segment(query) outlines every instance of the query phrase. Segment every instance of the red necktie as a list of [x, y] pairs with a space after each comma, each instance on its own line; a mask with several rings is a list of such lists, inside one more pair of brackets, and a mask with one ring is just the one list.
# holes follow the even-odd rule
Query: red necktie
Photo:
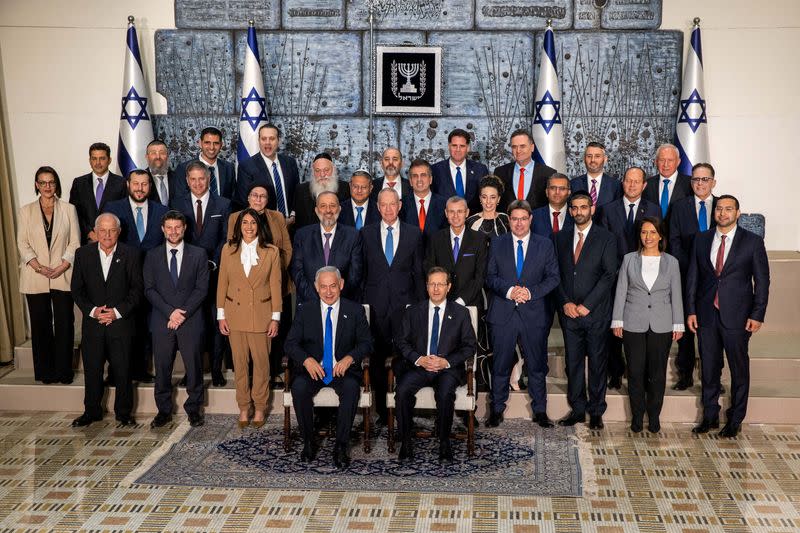
[[419, 215], [418, 217], [419, 221], [419, 225], [420, 231], [424, 231], [425, 224], [426, 218], [426, 213], [424, 205], [424, 199], [420, 199], [419, 201], [420, 205]]
[[388, 182], [387, 183], [387, 187], [392, 188], [394, 188], [396, 183], [396, 181], [390, 181]]
[[525, 191], [524, 184], [524, 176], [525, 168], [521, 166], [520, 170], [520, 174], [517, 193], [517, 200], [525, 200], [524, 189]]
[[553, 221], [552, 223], [553, 233], [558, 233], [560, 228], [559, 227], [559, 218], [560, 212], [558, 211], [554, 211], [553, 214]]
[[[715, 275], [719, 278], [723, 269], [724, 263], [725, 243], [726, 235], [721, 235], [721, 242], [717, 252], [715, 266]], [[718, 298], [719, 290], [718, 287], [715, 294], [714, 303], [714, 307], [719, 310], [719, 302]]]

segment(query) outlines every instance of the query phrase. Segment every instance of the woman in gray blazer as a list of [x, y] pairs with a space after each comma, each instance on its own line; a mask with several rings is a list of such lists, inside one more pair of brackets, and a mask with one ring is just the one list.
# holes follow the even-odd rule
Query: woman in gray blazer
[[648, 414], [648, 430], [653, 433], [661, 431], [659, 418], [664, 397], [668, 356], [671, 344], [682, 336], [684, 329], [679, 263], [674, 257], [664, 253], [666, 241], [663, 223], [655, 217], [644, 217], [639, 224], [639, 251], [626, 254], [618, 275], [611, 327], [615, 335], [623, 339], [628, 369], [628, 389], [632, 414], [631, 431], [637, 433], [642, 431], [644, 413]]

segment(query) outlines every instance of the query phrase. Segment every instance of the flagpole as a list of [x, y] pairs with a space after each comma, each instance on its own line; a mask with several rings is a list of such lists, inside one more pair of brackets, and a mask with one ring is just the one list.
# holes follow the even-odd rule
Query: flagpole
[[368, 164], [367, 168], [369, 173], [373, 174], [374, 125], [373, 123], [374, 91], [378, 89], [375, 86], [375, 68], [376, 68], [374, 56], [374, 4], [373, 0], [368, 0], [369, 41], [370, 43], [370, 85], [368, 89], [369, 97], [368, 139]]

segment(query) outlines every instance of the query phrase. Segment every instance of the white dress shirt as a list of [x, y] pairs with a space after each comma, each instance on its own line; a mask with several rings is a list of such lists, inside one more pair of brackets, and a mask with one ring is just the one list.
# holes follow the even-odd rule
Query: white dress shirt
[[358, 208], [363, 208], [361, 215], [362, 215], [362, 224], [366, 225], [367, 212], [369, 208], [369, 198], [361, 205], [357, 205], [354, 200], [351, 202], [352, 206], [354, 224], [358, 217]]
[[[514, 260], [514, 263], [516, 266], [517, 250], [519, 244], [518, 241], [521, 240], [522, 242], [523, 258], [523, 263], [526, 258], [527, 254], [527, 250], [530, 238], [530, 231], [524, 237], [518, 237], [512, 234], [511, 234], [513, 245], [513, 251], [512, 256]], [[513, 286], [507, 291], [506, 298], [511, 299], [511, 294], [514, 288]], [[529, 293], [530, 298], [530, 290]]]
[[325, 233], [330, 233], [329, 245], [332, 252], [333, 244], [337, 227], [336, 223], [330, 230], [326, 230], [320, 222], [319, 226], [320, 230], [321, 243], [324, 250], [325, 242]]
[[[465, 227], [462, 227], [461, 234], [455, 234], [451, 225], [450, 230], [450, 240], [451, 256], [455, 246], [455, 237], [459, 237], [459, 253], [464, 244], [463, 242], [465, 234]], [[462, 298], [458, 297], [455, 302], [461, 305], [466, 305]]]
[[[219, 171], [218, 160], [217, 158], [213, 164], [212, 164], [205, 160], [201, 153], [198, 159], [209, 168], [209, 173], [211, 168], [215, 169], [214, 170], [214, 176], [217, 182], [217, 186], [218, 194], [221, 190], [220, 175]], [[209, 176], [209, 190], [211, 182]]]
[[[722, 233], [717, 228], [712, 243], [710, 258], [712, 267], [716, 267], [716, 256], [721, 243], [721, 237]], [[732, 229], [726, 234], [725, 247], [723, 257], [723, 267], [728, 258], [737, 228], [735, 224]]]
[[622, 199], [623, 203], [626, 220], [630, 211], [630, 204], [634, 204], [633, 213], [633, 217], [635, 221], [636, 215], [638, 211], [639, 206], [641, 202], [641, 195], [635, 200], [631, 200], [623, 195]]
[[183, 240], [176, 246], [174, 246], [168, 242], [166, 242], [166, 254], [168, 269], [171, 261], [172, 255], [170, 250], [175, 249], [177, 250], [176, 256], [177, 268], [177, 272], [179, 277], [181, 271], [183, 254], [184, 250], [184, 242]]
[[590, 175], [587, 171], [587, 187], [586, 191], [590, 193], [592, 186], [592, 180], [596, 180], [595, 186], [595, 190], [599, 199], [600, 189], [601, 185], [604, 174], [602, 172], [595, 176]]
[[585, 247], [585, 245], [588, 234], [592, 226], [591, 219], [587, 226], [582, 230], [578, 229], [576, 224], [574, 228], [573, 249], [573, 253], [578, 243], [579, 239], [578, 233], [583, 233], [583, 243]]
[[402, 177], [398, 175], [394, 179], [394, 187], [389, 186], [389, 179], [384, 176], [383, 181], [383, 189], [389, 188], [394, 189], [397, 193], [400, 200], [402, 201], [403, 196], [402, 191]]
[[[396, 255], [399, 242], [400, 224], [399, 218], [392, 224], [393, 232], [392, 230], [393, 242], [393, 256]], [[388, 234], [387, 228], [387, 224], [382, 220], [380, 224], [381, 236], [381, 242], [382, 250], [386, 251], [385, 250], [386, 246], [386, 238]]]
[[[566, 218], [566, 214], [568, 207], [566, 204], [558, 210], [559, 214], [558, 216], [559, 230], [563, 228]], [[556, 210], [551, 204], [548, 204], [549, 212], [549, 222], [552, 228], [553, 215]]]
[[413, 196], [414, 201], [416, 204], [416, 208], [418, 216], [418, 219], [421, 211], [421, 207], [420, 200], [424, 200], [424, 205], [426, 216], [427, 217], [430, 210], [430, 204], [432, 196], [432, 192], [429, 190], [426, 196], [422, 197], [417, 196], [416, 193]]
[[323, 339], [323, 345], [324, 347], [325, 330], [328, 307], [334, 307], [331, 313], [332, 331], [333, 361], [334, 366], [337, 362], [335, 351], [336, 343], [336, 336], [340, 304], [340, 300], [338, 300], [331, 305], [327, 304], [324, 301], [320, 300], [320, 304]]
[[[281, 213], [290, 218], [295, 214], [288, 202], [287, 191], [285, 179], [285, 173], [276, 152], [274, 160], [264, 155], [263, 153], [259, 152], [261, 155], [266, 165], [274, 187], [275, 181], [275, 177], [273, 174], [273, 163], [277, 164], [280, 176], [281, 187], [286, 205], [287, 213]], [[277, 207], [276, 205], [276, 210], [280, 210]]]
[[104, 188], [108, 186], [108, 182], [109, 172], [106, 172], [103, 176], [99, 176], [93, 172], [92, 174], [93, 180], [93, 190], [95, 194], [95, 198], [97, 193], [97, 189], [99, 185], [99, 179], [102, 179]]
[[713, 213], [713, 195], [710, 194], [706, 199], [702, 199], [694, 195], [694, 204], [696, 216], [699, 224], [700, 208], [700, 202], [705, 202], [706, 212], [706, 227], [710, 229], [712, 225], [711, 225]]
[[[533, 181], [532, 176], [535, 164], [532, 158], [528, 164], [524, 166], [525, 170], [524, 177], [524, 190], [525, 198], [527, 198]], [[516, 199], [517, 195], [520, 173], [520, 165], [515, 162], [512, 178], [513, 194]]]
[[666, 177], [659, 175], [659, 187], [657, 199], [658, 203], [660, 204], [661, 195], [663, 194], [664, 184], [664, 179], [668, 179], [671, 181], [668, 185], [668, 198], [671, 200], [672, 195], [678, 175], [676, 170], [670, 177]]
[[207, 219], [207, 211], [210, 198], [210, 189], [201, 197], [194, 196], [194, 193], [190, 193], [191, 203], [193, 212], [196, 216], [197, 206], [197, 201], [200, 200], [202, 208], [203, 221], [201, 221], [204, 226]]
[[450, 158], [449, 162], [450, 172], [454, 190], [457, 190], [456, 181], [456, 169], [459, 168], [461, 169], [462, 179], [462, 183], [466, 194], [467, 169], [466, 160], [465, 158], [461, 163], [457, 165]]
[[[98, 249], [102, 272], [104, 281], [108, 281], [107, 280], [111, 265], [117, 248], [116, 244], [109, 254], [106, 254], [98, 244]], [[115, 308], [113, 308], [115, 314], [117, 319], [121, 318], [120, 312]], [[93, 316], [95, 311], [98, 308], [95, 306], [90, 310], [90, 315]]]

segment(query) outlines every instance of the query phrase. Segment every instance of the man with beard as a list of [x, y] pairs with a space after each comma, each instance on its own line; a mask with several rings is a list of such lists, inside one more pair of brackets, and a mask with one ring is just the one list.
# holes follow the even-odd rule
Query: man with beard
[[394, 147], [389, 147], [384, 150], [380, 163], [383, 173], [383, 178], [374, 180], [372, 194], [372, 199], [377, 203], [377, 197], [381, 190], [385, 188], [391, 188], [396, 191], [401, 199], [411, 194], [412, 190], [409, 182], [400, 175], [403, 163], [402, 156], [398, 148]]
[[161, 139], [155, 139], [148, 144], [145, 155], [148, 163], [148, 170], [153, 180], [149, 198], [154, 201], [161, 203], [163, 206], [168, 207], [172, 198], [185, 188], [181, 182], [183, 178], [179, 179], [177, 174], [169, 169], [169, 153], [166, 145]]
[[348, 182], [338, 180], [338, 172], [329, 153], [324, 152], [315, 156], [312, 165], [313, 176], [311, 181], [302, 183], [297, 186], [294, 205], [296, 230], [306, 226], [316, 224], [319, 220], [315, 212], [316, 206], [316, 199], [321, 192], [332, 192], [337, 196], [339, 203], [347, 200], [350, 194]]
[[602, 206], [621, 197], [623, 192], [621, 183], [616, 176], [604, 173], [604, 167], [608, 160], [604, 144], [597, 142], [589, 142], [584, 152], [584, 162], [587, 172], [571, 180], [571, 192], [583, 191], [588, 192], [595, 207], [595, 218], [599, 223], [602, 213]]

